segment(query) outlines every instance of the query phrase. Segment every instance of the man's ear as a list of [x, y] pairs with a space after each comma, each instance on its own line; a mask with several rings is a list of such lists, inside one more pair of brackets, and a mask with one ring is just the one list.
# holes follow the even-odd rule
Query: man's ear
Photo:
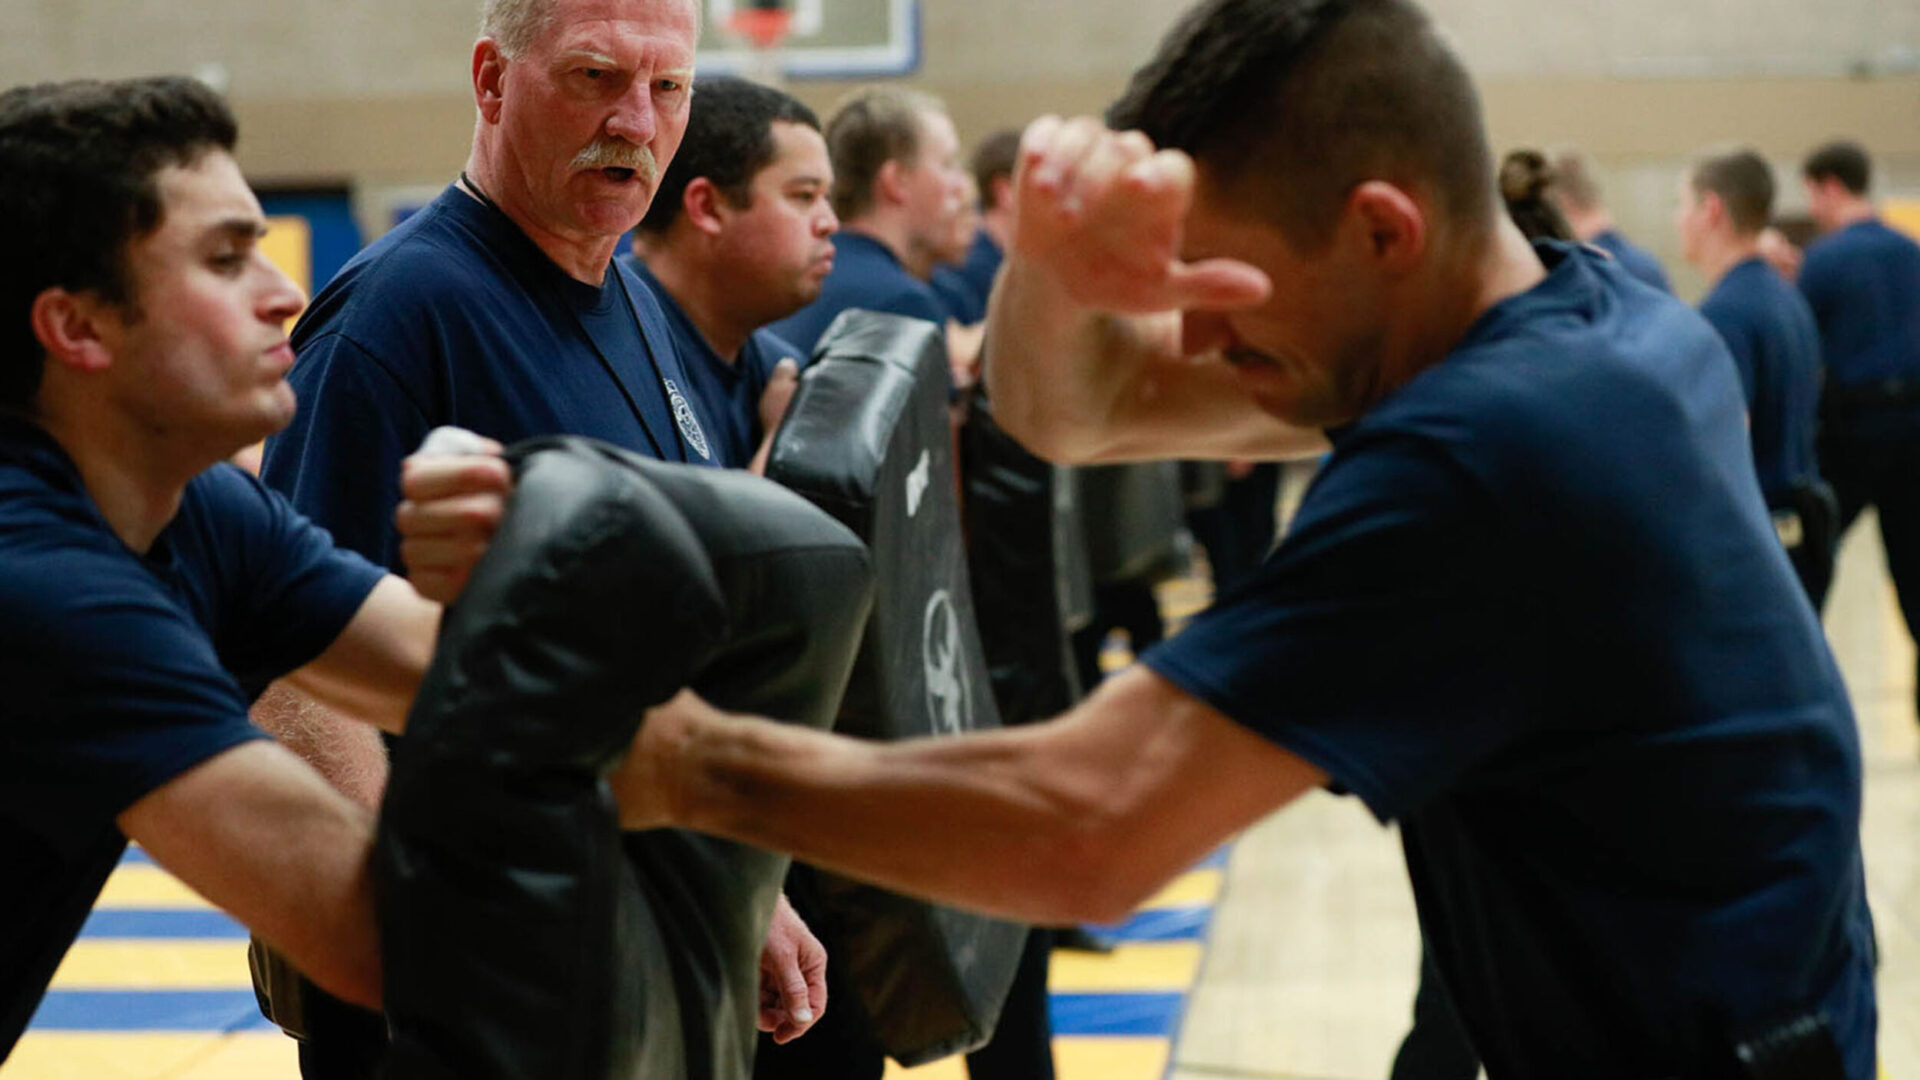
[[1699, 204], [1706, 216], [1708, 222], [1717, 228], [1728, 220], [1728, 213], [1725, 201], [1719, 193], [1710, 190], [1698, 192], [1697, 197]]
[[907, 167], [897, 158], [884, 163], [876, 175], [874, 189], [877, 202], [888, 204], [898, 204], [904, 202], [906, 197], [906, 186], [904, 176]]
[[1362, 232], [1369, 256], [1390, 273], [1406, 273], [1415, 268], [1424, 254], [1428, 239], [1428, 225], [1426, 212], [1418, 201], [1404, 189], [1390, 183], [1375, 180], [1361, 183], [1349, 197], [1346, 210], [1353, 226]]
[[483, 121], [490, 124], [498, 123], [502, 106], [507, 63], [498, 43], [489, 37], [483, 37], [475, 43], [471, 63], [472, 81], [476, 104]]
[[988, 205], [997, 208], [1005, 208], [1010, 207], [1014, 189], [1011, 175], [994, 177], [990, 182], [988, 196]]
[[104, 334], [109, 320], [118, 323], [117, 310], [91, 294], [78, 294], [59, 287], [51, 287], [37, 295], [30, 308], [30, 322], [36, 338], [45, 352], [49, 362], [63, 364], [84, 371], [100, 371], [112, 365], [112, 350]]
[[699, 231], [710, 236], [718, 235], [724, 226], [722, 208], [731, 208], [731, 203], [725, 203], [725, 196], [708, 177], [702, 176], [690, 180], [682, 194], [682, 212], [689, 224]]

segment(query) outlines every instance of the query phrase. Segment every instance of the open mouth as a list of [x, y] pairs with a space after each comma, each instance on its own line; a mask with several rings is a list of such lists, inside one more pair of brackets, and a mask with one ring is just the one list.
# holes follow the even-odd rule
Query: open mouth
[[599, 170], [603, 176], [616, 183], [625, 183], [631, 181], [637, 173], [633, 168], [616, 167], [606, 167]]

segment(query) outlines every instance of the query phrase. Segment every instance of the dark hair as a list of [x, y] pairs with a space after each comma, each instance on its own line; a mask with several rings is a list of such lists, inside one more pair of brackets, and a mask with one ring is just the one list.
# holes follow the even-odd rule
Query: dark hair
[[685, 190], [694, 179], [705, 176], [736, 208], [750, 205], [752, 179], [777, 156], [772, 127], [777, 122], [800, 124], [819, 132], [821, 122], [810, 108], [783, 91], [736, 77], [699, 79], [695, 84], [686, 131], [680, 145], [663, 176], [639, 228], [649, 234], [664, 234], [681, 215]]
[[1001, 178], [1010, 178], [1015, 171], [1022, 134], [1018, 129], [1001, 129], [990, 134], [977, 145], [973, 153], [970, 166], [979, 192], [983, 209], [994, 209], [993, 182]]
[[1548, 192], [1556, 183], [1556, 174], [1544, 154], [1529, 149], [1511, 151], [1502, 161], [1498, 175], [1499, 190], [1509, 216], [1527, 239], [1572, 240], [1572, 231], [1558, 207], [1549, 199]]
[[854, 91], [838, 104], [826, 124], [824, 135], [835, 174], [831, 197], [836, 215], [843, 221], [859, 216], [873, 207], [874, 185], [882, 168], [890, 161], [911, 161], [919, 153], [922, 137], [922, 112], [945, 113], [941, 102], [930, 95], [898, 87], [868, 87]]
[[1857, 196], [1864, 196], [1869, 189], [1871, 177], [1870, 159], [1862, 147], [1850, 141], [1835, 141], [1819, 148], [1808, 157], [1803, 166], [1803, 174], [1808, 180], [1821, 181], [1829, 178], [1836, 179], [1851, 193]]
[[204, 84], [181, 76], [106, 82], [89, 80], [22, 86], [0, 93], [0, 244], [0, 300], [12, 328], [0, 343], [0, 406], [29, 410], [39, 388], [45, 352], [32, 331], [30, 311], [36, 298], [50, 287], [90, 293], [137, 313], [137, 299], [124, 257], [129, 244], [161, 226], [164, 209], [155, 176], [169, 166], [190, 167], [212, 150], [231, 151], [236, 141], [235, 119], [222, 99]]
[[1739, 233], [1748, 235], [1757, 234], [1767, 226], [1771, 218], [1775, 187], [1771, 168], [1763, 158], [1748, 148], [1702, 157], [1692, 168], [1690, 183], [1696, 196], [1709, 192], [1716, 194], [1725, 206], [1732, 224]]
[[1465, 222], [1489, 222], [1492, 214], [1491, 160], [1477, 94], [1464, 68], [1412, 0], [1206, 0], [1182, 19], [1108, 112], [1111, 127], [1141, 129], [1158, 147], [1184, 150], [1201, 162], [1222, 193], [1254, 204], [1302, 248], [1324, 247], [1351, 190], [1369, 179], [1430, 186], [1449, 214]]

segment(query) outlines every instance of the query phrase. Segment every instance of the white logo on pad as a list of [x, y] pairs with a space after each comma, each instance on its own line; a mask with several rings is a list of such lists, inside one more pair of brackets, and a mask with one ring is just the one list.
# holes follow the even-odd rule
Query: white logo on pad
[[906, 478], [907, 511], [909, 518], [915, 516], [925, 493], [930, 483], [930, 461], [929, 452], [923, 449], [918, 461]]
[[957, 734], [972, 727], [970, 692], [958, 618], [947, 591], [942, 589], [934, 592], [926, 608], [923, 620], [923, 657], [927, 698], [934, 734]]

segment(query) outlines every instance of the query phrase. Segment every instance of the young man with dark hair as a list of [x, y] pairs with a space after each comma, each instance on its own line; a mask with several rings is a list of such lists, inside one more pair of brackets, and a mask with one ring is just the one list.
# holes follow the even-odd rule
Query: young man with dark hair
[[1760, 234], [1771, 221], [1775, 187], [1770, 166], [1754, 151], [1742, 149], [1702, 157], [1681, 181], [1676, 221], [1684, 257], [1708, 278], [1709, 292], [1699, 309], [1725, 342], [1736, 364], [1747, 404], [1753, 457], [1762, 491], [1798, 575], [1816, 609], [1822, 604], [1831, 573], [1834, 524], [1830, 489], [1821, 481], [1814, 453], [1820, 387], [1820, 344], [1815, 321], [1802, 296], [1760, 256]]
[[1633, 276], [1662, 291], [1672, 292], [1669, 278], [1657, 258], [1619, 233], [1603, 201], [1598, 166], [1588, 154], [1575, 149], [1563, 149], [1551, 155], [1554, 181], [1549, 193], [1557, 203], [1576, 239], [1599, 247], [1615, 257]]
[[650, 716], [620, 785], [647, 801], [632, 825], [670, 822], [781, 849], [894, 887], [1039, 922], [1117, 918], [1220, 841], [1316, 787], [1334, 786], [1399, 824], [1427, 943], [1473, 1043], [1493, 1077], [1764, 1076], [1872, 1078], [1876, 1016], [1858, 837], [1861, 775], [1857, 736], [1841, 679], [1773, 531], [1753, 470], [1740, 387], [1723, 345], [1700, 316], [1577, 246], [1526, 243], [1500, 210], [1474, 86], [1424, 14], [1406, 0], [1208, 0], [1181, 21], [1110, 118], [1036, 121], [1025, 137], [1013, 242], [989, 314], [987, 377], [999, 421], [1036, 451], [1060, 460], [1282, 456], [1316, 451], [1324, 427], [1334, 446], [1287, 539], [1251, 579], [1058, 721], [979, 735], [878, 746], [718, 713], [689, 695]]
[[839, 225], [828, 198], [833, 176], [816, 116], [805, 105], [781, 91], [734, 77], [698, 81], [684, 139], [639, 227], [634, 253], [622, 259], [658, 295], [690, 382], [690, 392], [704, 407], [717, 460], [726, 467], [762, 469], [769, 438], [783, 413], [805, 353], [764, 328], [768, 323], [792, 314], [817, 297], [834, 261], [830, 237]]
[[1825, 368], [1820, 449], [1821, 466], [1839, 501], [1839, 528], [1842, 534], [1868, 505], [1876, 507], [1887, 561], [1910, 635], [1920, 634], [1920, 468], [1920, 244], [1880, 221], [1870, 196], [1871, 169], [1867, 154], [1855, 144], [1842, 142], [1823, 147], [1808, 157], [1802, 170], [1811, 213], [1824, 235], [1806, 248], [1798, 282], [1818, 325]]
[[827, 121], [825, 137], [834, 175], [832, 202], [842, 228], [834, 237], [835, 261], [818, 298], [796, 313], [769, 326], [774, 333], [810, 353], [832, 320], [849, 307], [875, 310], [947, 324], [951, 313], [927, 283], [964, 193], [955, 129], [938, 98], [890, 86], [859, 90], [842, 102]]
[[[225, 457], [284, 426], [294, 413], [285, 325], [305, 300], [258, 248], [265, 218], [233, 159], [235, 120], [215, 93], [186, 78], [29, 85], [0, 94], [0, 300], [14, 329], [0, 349], [0, 674], [10, 694], [0, 744], [0, 857], [10, 869], [0, 890], [0, 1060], [11, 1051], [130, 838], [191, 887], [288, 953], [334, 994], [376, 1008], [382, 992], [370, 870], [373, 818], [247, 720], [248, 701], [282, 676], [345, 712], [398, 731], [430, 655], [440, 609], [408, 584], [344, 550]], [[419, 581], [453, 584], [465, 573], [424, 548], [415, 560]], [[506, 469], [498, 461], [459, 465], [481, 489], [505, 487]], [[409, 543], [434, 532], [409, 510]], [[413, 484], [439, 470], [412, 460]]]

